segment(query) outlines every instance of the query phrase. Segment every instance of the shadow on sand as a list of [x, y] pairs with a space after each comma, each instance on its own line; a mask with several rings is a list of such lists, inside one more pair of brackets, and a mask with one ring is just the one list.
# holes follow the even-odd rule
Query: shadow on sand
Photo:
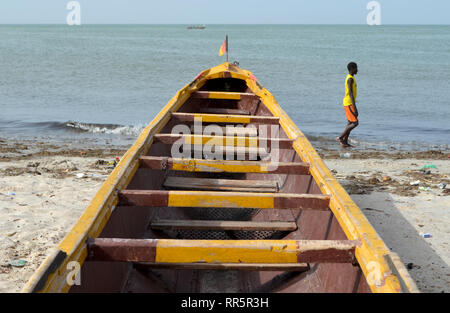
[[390, 194], [386, 192], [376, 192], [363, 196], [354, 194], [350, 195], [357, 204], [386, 244], [393, 252], [397, 253], [405, 265], [412, 262], [412, 268], [408, 269], [411, 276], [413, 278], [421, 292], [432, 292], [437, 293], [450, 291], [450, 269], [446, 262], [442, 259], [430, 245], [430, 239], [424, 239], [405, 217]]

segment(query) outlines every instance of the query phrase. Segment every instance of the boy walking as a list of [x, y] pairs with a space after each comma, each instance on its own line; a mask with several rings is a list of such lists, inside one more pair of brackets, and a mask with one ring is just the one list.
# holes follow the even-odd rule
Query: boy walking
[[346, 78], [345, 83], [345, 95], [343, 101], [346, 116], [348, 123], [343, 133], [337, 138], [343, 148], [352, 147], [348, 142], [348, 140], [350, 133], [354, 128], [358, 126], [358, 111], [356, 105], [357, 90], [357, 86], [356, 81], [354, 77], [358, 71], [357, 64], [351, 61], [347, 66], [349, 73]]

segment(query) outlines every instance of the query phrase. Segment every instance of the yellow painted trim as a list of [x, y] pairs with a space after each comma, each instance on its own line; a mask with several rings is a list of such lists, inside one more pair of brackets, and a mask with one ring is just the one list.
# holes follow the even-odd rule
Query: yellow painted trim
[[240, 93], [232, 92], [209, 92], [209, 98], [212, 99], [226, 99], [235, 100], [239, 100], [241, 99], [241, 95]]
[[226, 240], [169, 240], [159, 239], [157, 245], [155, 262], [162, 263], [162, 262], [173, 263], [200, 262], [213, 263], [217, 262], [226, 263], [297, 263], [297, 258], [298, 250], [296, 240]]
[[238, 161], [241, 163], [236, 165], [236, 161], [229, 161], [223, 160], [219, 161], [198, 159], [173, 159], [173, 170], [182, 171], [200, 172], [206, 170], [204, 169], [209, 169], [215, 172], [235, 172], [258, 173], [269, 173], [268, 169], [271, 164], [263, 165], [259, 165], [255, 163], [260, 163], [260, 161]]
[[274, 208], [274, 194], [237, 192], [230, 192], [225, 199], [222, 192], [189, 191], [169, 191], [168, 206], [171, 207], [209, 207], [232, 208], [252, 208], [267, 209]]
[[241, 115], [228, 115], [208, 114], [202, 114], [198, 113], [194, 114], [194, 116], [195, 121], [200, 121], [206, 123], [228, 123], [245, 124], [249, 124], [250, 122], [250, 118], [249, 116]]
[[248, 137], [226, 136], [219, 136], [197, 135], [184, 135], [184, 144], [191, 144], [214, 145], [227, 146], [250, 147], [258, 147], [259, 143], [259, 137]]

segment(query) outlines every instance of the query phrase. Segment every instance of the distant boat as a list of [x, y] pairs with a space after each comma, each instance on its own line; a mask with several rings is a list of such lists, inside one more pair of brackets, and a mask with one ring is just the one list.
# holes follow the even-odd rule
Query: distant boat
[[192, 26], [188, 26], [187, 29], [204, 29], [207, 27], [204, 25], [190, 25]]

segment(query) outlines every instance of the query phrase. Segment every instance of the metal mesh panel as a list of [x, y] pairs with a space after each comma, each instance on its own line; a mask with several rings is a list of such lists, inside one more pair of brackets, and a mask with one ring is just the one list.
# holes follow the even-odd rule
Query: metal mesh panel
[[249, 239], [253, 240], [264, 239], [269, 239], [273, 237], [276, 233], [281, 233], [278, 231], [233, 231], [234, 235], [237, 239]]
[[192, 219], [205, 220], [229, 220], [242, 221], [251, 220], [253, 216], [255, 216], [260, 211], [259, 209], [243, 208], [190, 208], [187, 213]]
[[[284, 232], [276, 231], [256, 231], [234, 230], [227, 231], [215, 230], [200, 230], [191, 229], [187, 230], [166, 230], [164, 231], [169, 237], [179, 239], [191, 239], [198, 240], [202, 239], [207, 240], [247, 240], [270, 239], [274, 237], [279, 237]], [[189, 208], [186, 213], [191, 219], [198, 220], [215, 220], [238, 221], [247, 221], [252, 220], [253, 216], [257, 215], [260, 209], [244, 208]]]
[[180, 239], [193, 239], [197, 240], [201, 239], [206, 240], [231, 240], [235, 239], [242, 240], [258, 240], [269, 239], [276, 235], [282, 233], [278, 231], [227, 231], [205, 230], [168, 230], [164, 232], [169, 236], [173, 238]]

